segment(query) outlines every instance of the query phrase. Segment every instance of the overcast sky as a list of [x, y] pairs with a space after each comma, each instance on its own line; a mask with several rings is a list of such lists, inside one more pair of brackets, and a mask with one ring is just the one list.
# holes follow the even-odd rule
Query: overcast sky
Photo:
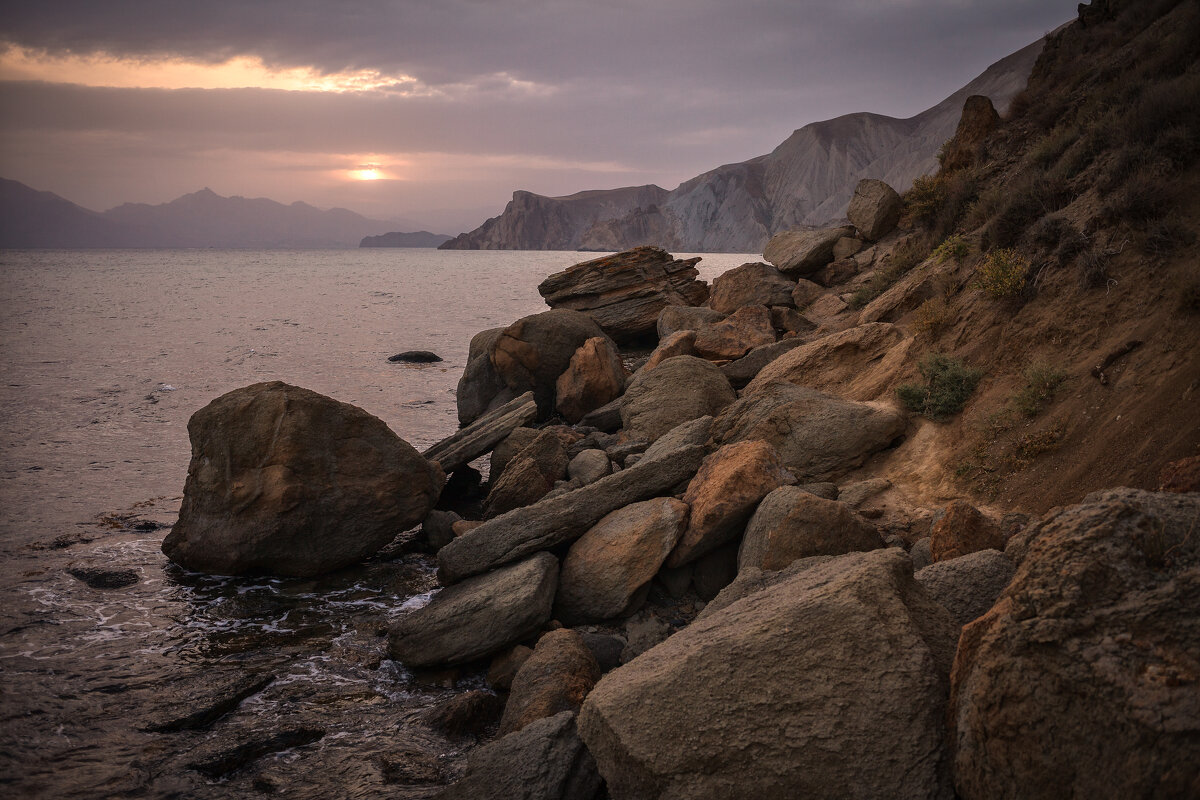
[[43, 0], [6, 4], [0, 19], [0, 174], [100, 211], [124, 201], [160, 203], [206, 186], [217, 192], [349, 208], [364, 214], [448, 233], [469, 229], [501, 211], [515, 188], [556, 196], [586, 189], [655, 183], [668, 189], [712, 167], [768, 153], [798, 126], [858, 110], [910, 117], [951, 94], [991, 64], [1075, 16], [1074, 0], [378, 0]]

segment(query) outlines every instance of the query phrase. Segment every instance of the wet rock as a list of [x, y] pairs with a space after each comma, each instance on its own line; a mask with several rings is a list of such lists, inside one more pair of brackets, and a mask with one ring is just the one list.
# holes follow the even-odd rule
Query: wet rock
[[916, 579], [924, 586], [931, 597], [947, 609], [957, 624], [964, 626], [987, 612], [1011, 580], [1015, 572], [1015, 564], [998, 550], [982, 550], [948, 561], [944, 561], [927, 566], [915, 572]]
[[722, 445], [740, 441], [763, 440], [775, 447], [786, 465], [804, 482], [821, 481], [836, 477], [863, 463], [868, 456], [887, 447], [904, 433], [906, 425], [905, 414], [889, 405], [848, 401], [819, 391], [786, 383], [773, 383], [762, 387], [753, 395], [747, 394], [724, 410], [714, 421], [710, 433], [713, 444]]
[[581, 312], [559, 308], [520, 319], [504, 330], [496, 340], [490, 354], [493, 366], [497, 374], [514, 393], [533, 391], [540, 419], [548, 419], [554, 413], [556, 386], [559, 376], [568, 369], [572, 356], [589, 339], [597, 337], [607, 338], [593, 318]]
[[768, 494], [759, 505], [747, 527], [738, 556], [738, 570], [751, 566], [764, 570], [781, 570], [798, 559], [824, 555], [839, 555], [850, 552], [871, 550], [883, 547], [884, 543], [875, 526], [851, 510], [845, 503], [821, 498], [798, 487], [783, 486]]
[[448, 472], [454, 472], [480, 456], [486, 454], [516, 429], [533, 421], [537, 413], [537, 407], [532, 393], [527, 392], [506, 404], [483, 415], [466, 427], [424, 451], [425, 458], [438, 463]]
[[740, 358], [754, 348], [775, 342], [776, 338], [769, 312], [765, 306], [757, 305], [742, 307], [722, 321], [709, 325], [697, 332], [693, 345], [696, 352], [700, 357], [719, 360]]
[[785, 276], [773, 266], [761, 262], [747, 263], [723, 273], [714, 280], [707, 304], [710, 308], [725, 314], [732, 314], [744, 306], [792, 306], [792, 292], [796, 287], [795, 281]]
[[803, 231], [797, 230], [778, 233], [770, 239], [764, 250], [764, 258], [782, 272], [791, 275], [806, 276], [832, 261], [834, 247], [839, 239], [854, 235], [854, 228], [847, 226], [837, 227]]
[[115, 589], [122, 588], [136, 584], [141, 580], [138, 570], [96, 566], [98, 565], [69, 565], [66, 572], [94, 589]]
[[666, 561], [667, 567], [679, 567], [739, 537], [759, 501], [780, 486], [794, 482], [793, 476], [785, 468], [778, 452], [766, 441], [743, 441], [724, 446], [705, 458], [696, 475], [689, 484], [682, 500], [692, 509], [686, 530]]
[[521, 666], [532, 653], [532, 648], [522, 645], [516, 645], [510, 650], [494, 657], [491, 662], [486, 675], [486, 679], [489, 685], [498, 690], [507, 691], [511, 688], [512, 681]]
[[[549, 619], [558, 577], [558, 561], [549, 553], [537, 553], [526, 560], [462, 582], [442, 590], [424, 607], [408, 613], [393, 625], [389, 633], [389, 654], [410, 668], [463, 664], [494, 653], [536, 632]], [[442, 553], [480, 530], [482, 526], [444, 547]]]
[[601, 671], [592, 653], [579, 633], [568, 628], [547, 632], [539, 640], [532, 654], [524, 663], [513, 680], [511, 691], [500, 726], [500, 737], [518, 731], [538, 720], [553, 716], [564, 711], [577, 712], [584, 699], [600, 678]]
[[664, 309], [657, 320], [656, 329], [660, 341], [673, 333], [684, 330], [698, 331], [704, 327], [724, 319], [726, 315], [707, 307], [691, 306], [672, 306]]
[[748, 384], [765, 366], [789, 351], [805, 344], [807, 340], [800, 338], [791, 338], [760, 346], [753, 349], [742, 357], [720, 367], [721, 371], [735, 388], [741, 388]]
[[904, 333], [895, 326], [887, 323], [871, 323], [816, 339], [793, 349], [771, 362], [746, 387], [744, 394], [753, 394], [769, 383], [786, 382], [834, 392], [850, 399], [863, 399], [877, 397], [892, 380], [901, 366], [907, 348], [899, 346], [906, 340]]
[[567, 368], [556, 380], [556, 410], [570, 423], [579, 422], [587, 413], [603, 406], [619, 397], [624, 389], [627, 376], [614, 342], [606, 337], [596, 337], [586, 340], [573, 355]]
[[624, 431], [629, 437], [652, 441], [682, 423], [707, 415], [714, 415], [735, 400], [735, 392], [717, 366], [708, 361], [690, 356], [677, 356], [664, 361], [651, 371], [640, 371], [631, 381], [622, 400], [621, 413]]
[[413, 749], [389, 753], [376, 757], [384, 784], [441, 784], [444, 779], [441, 767], [436, 757], [419, 750]]
[[695, 268], [699, 258], [677, 260], [658, 247], [638, 247], [623, 252], [581, 263], [546, 278], [537, 288], [550, 307], [584, 311], [596, 320], [608, 335], [618, 342], [629, 342], [653, 334], [659, 314], [668, 306], [692, 306], [702, 304], [709, 294], [706, 282], [697, 280], [698, 272]]
[[737, 572], [738, 542], [731, 543], [717, 548], [701, 557], [693, 563], [692, 582], [697, 595], [704, 601], [710, 601], [735, 579]]
[[680, 424], [660, 437], [644, 451], [643, 457], [649, 460], [655, 459], [680, 448], [702, 445], [707, 441], [713, 417], [706, 415]]
[[272, 733], [251, 734], [251, 738], [236, 746], [211, 753], [201, 753], [199, 759], [189, 763], [188, 767], [210, 778], [217, 779], [226, 777], [244, 768], [250, 764], [267, 755], [307, 745], [319, 740], [325, 735], [324, 729], [310, 726], [295, 726]]
[[418, 350], [413, 350], [396, 354], [386, 359], [390, 362], [413, 363], [434, 363], [443, 361], [443, 359], [436, 354], [430, 351]]
[[519, 731], [471, 751], [465, 776], [436, 797], [440, 800], [588, 800], [599, 800], [603, 795], [603, 782], [596, 770], [594, 760], [577, 735], [574, 713], [565, 711], [552, 717], [536, 721]]
[[227, 714], [233, 711], [247, 698], [260, 692], [274, 681], [275, 676], [271, 674], [243, 675], [218, 674], [201, 674], [195, 683], [176, 680], [172, 685], [170, 707], [152, 716], [142, 730], [153, 732], [173, 732], [205, 729]]
[[913, 579], [907, 556], [895, 549], [836, 557], [701, 618], [624, 667], [606, 675], [586, 698], [579, 717], [580, 733], [595, 758], [613, 798], [674, 797], [704, 800], [732, 797], [783, 798], [828, 796], [833, 786], [839, 796], [886, 798], [952, 798], [944, 724], [948, 667], [954, 644], [953, 626], [946, 614]]
[[649, 371], [666, 359], [680, 355], [695, 356], [695, 343], [697, 332], [693, 330], [681, 330], [670, 334], [660, 340], [658, 345], [641, 368], [642, 371]]
[[945, 145], [942, 152], [942, 171], [947, 173], [972, 166], [980, 155], [984, 141], [999, 123], [1000, 118], [989, 97], [979, 95], [973, 95], [966, 98], [962, 114], [954, 135]]
[[687, 525], [688, 505], [671, 497], [661, 497], [621, 507], [606, 516], [573, 543], [563, 563], [554, 616], [568, 625], [614, 618], [635, 610], [629, 606], [641, 589], [652, 580]]
[[568, 464], [567, 473], [573, 484], [577, 486], [585, 486], [612, 473], [612, 464], [606, 452], [599, 449], [587, 449], [572, 458]]
[[955, 500], [946, 506], [943, 514], [933, 525], [930, 532], [931, 557], [934, 563], [952, 559], [978, 551], [989, 549], [1003, 550], [1006, 540], [1000, 527], [981, 513], [975, 507], [963, 500]]
[[1196, 612], [1200, 588], [1200, 495], [1155, 493], [1123, 488], [1089, 494], [1081, 504], [1054, 510], [1035, 526], [1028, 554], [993, 609], [963, 629], [954, 665], [951, 716], [957, 745], [956, 788], [966, 800], [987, 797], [1055, 798], [1068, 797], [1191, 797], [1200, 785], [1200, 696], [1195, 653], [1200, 652], [1200, 616]]
[[168, 558], [187, 569], [218, 574], [243, 574], [254, 570], [290, 576], [310, 576], [356, 563], [384, 547], [399, 533], [421, 522], [435, 504], [445, 480], [443, 471], [390, 431], [381, 420], [354, 406], [279, 381], [252, 385], [224, 394], [193, 415], [188, 425], [193, 451], [178, 521], [161, 546]]
[[504, 709], [504, 702], [495, 693], [479, 690], [474, 690], [455, 695], [427, 710], [420, 717], [423, 722], [441, 733], [453, 737], [458, 737], [470, 735], [478, 736], [483, 734], [500, 719]]
[[517, 453], [506, 465], [498, 480], [493, 482], [485, 506], [485, 516], [492, 517], [515, 508], [530, 505], [543, 497], [554, 487], [555, 482], [565, 476], [568, 463], [566, 449], [557, 434], [550, 430], [544, 430], [535, 437], [533, 441]]
[[862, 179], [856, 186], [847, 211], [847, 217], [865, 240], [876, 241], [894, 229], [899, 220], [902, 207], [902, 202], [898, 193], [885, 182], [875, 179]]
[[646, 460], [588, 485], [556, 497], [544, 499], [533, 505], [514, 510], [490, 520], [447, 545], [438, 553], [439, 581], [449, 584], [528, 555], [575, 539], [612, 511], [638, 501], [657, 496], [691, 477], [698, 467], [703, 455], [703, 447], [691, 447], [669, 453], [658, 459]]

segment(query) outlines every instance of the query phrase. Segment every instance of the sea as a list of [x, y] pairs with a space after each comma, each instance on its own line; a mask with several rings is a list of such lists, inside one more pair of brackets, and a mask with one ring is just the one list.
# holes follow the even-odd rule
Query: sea
[[[429, 557], [395, 552], [335, 574], [314, 579], [228, 578], [188, 573], [166, 560], [159, 547], [177, 513], [190, 454], [186, 423], [193, 412], [227, 391], [261, 381], [282, 380], [364, 408], [421, 451], [458, 429], [454, 395], [473, 334], [547, 309], [535, 287], [547, 275], [601, 254], [539, 251], [447, 251], [401, 248], [346, 250], [0, 250], [0, 725], [0, 795], [17, 798], [184, 797], [427, 798], [460, 773], [474, 738], [442, 735], [421, 722], [422, 713], [457, 694], [485, 687], [481, 674], [412, 674], [383, 653], [386, 626], [437, 591]], [[750, 254], [699, 254], [703, 280], [760, 256]], [[187, 717], [249, 682], [255, 690], [216, 719]], [[97, 569], [123, 572], [132, 585], [95, 589], [78, 576]], [[430, 350], [444, 360], [420, 365], [388, 362], [388, 356], [407, 350]]]

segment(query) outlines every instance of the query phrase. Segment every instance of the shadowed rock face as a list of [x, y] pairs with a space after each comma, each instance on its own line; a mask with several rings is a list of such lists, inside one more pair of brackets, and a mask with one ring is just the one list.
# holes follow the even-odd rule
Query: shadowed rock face
[[287, 384], [271, 381], [227, 392], [193, 415], [188, 426], [193, 450], [179, 520], [161, 545], [170, 560], [192, 570], [222, 574], [241, 574], [258, 571], [287, 576], [308, 576], [341, 568], [366, 558], [407, 529], [421, 523], [435, 503], [444, 482], [442, 470], [389, 430], [381, 420], [354, 406]]

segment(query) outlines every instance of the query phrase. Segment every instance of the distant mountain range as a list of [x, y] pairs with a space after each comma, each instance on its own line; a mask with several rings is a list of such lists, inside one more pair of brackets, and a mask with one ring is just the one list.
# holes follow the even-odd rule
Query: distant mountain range
[[582, 192], [564, 197], [546, 197], [518, 190], [502, 214], [442, 245], [442, 249], [532, 249], [617, 251], [649, 243], [684, 252], [760, 252], [771, 235], [784, 230], [826, 224], [842, 218], [858, 180], [877, 177], [904, 192], [918, 176], [935, 171], [937, 150], [954, 132], [967, 96], [987, 95], [1000, 110], [1023, 88], [1045, 41], [1040, 40], [994, 64], [961, 89], [928, 110], [905, 120], [869, 113], [856, 113], [800, 127], [771, 153], [743, 162], [724, 165], [694, 178], [669, 191], [654, 185]]
[[363, 238], [359, 246], [366, 248], [406, 247], [413, 248], [436, 248], [453, 237], [445, 234], [436, 234], [424, 231], [407, 233], [399, 232], [391, 232], [377, 236], [368, 236]]
[[[128, 203], [101, 213], [88, 210], [50, 192], [35, 190], [17, 181], [0, 179], [0, 248], [176, 248], [199, 247], [226, 248], [337, 248], [358, 246], [365, 237], [386, 233], [395, 223], [371, 219], [341, 208], [323, 210], [301, 202], [286, 205], [264, 198], [223, 197], [206, 188], [161, 205]], [[398, 245], [434, 247], [449, 237], [425, 233], [387, 235], [422, 237], [423, 244]]]

